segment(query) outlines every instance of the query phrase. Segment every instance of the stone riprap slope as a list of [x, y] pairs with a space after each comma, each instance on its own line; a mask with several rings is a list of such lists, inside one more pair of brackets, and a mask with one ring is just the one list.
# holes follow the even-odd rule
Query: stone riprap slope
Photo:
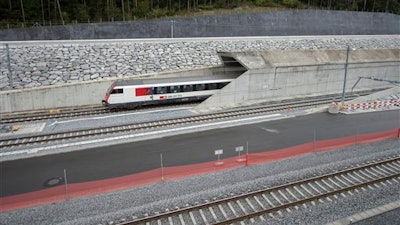
[[319, 49], [345, 49], [349, 44], [352, 48], [377, 49], [400, 49], [400, 36], [317, 36], [315, 37], [274, 37], [183, 39], [124, 40], [82, 41], [10, 42], [7, 49], [5, 42], [1, 43], [0, 52], [1, 60], [0, 91], [8, 90], [87, 81], [113, 78], [134, 77], [138, 75], [156, 73], [167, 71], [176, 71], [216, 66], [222, 63], [219, 58], [217, 52], [278, 50], [308, 49], [312, 50]]

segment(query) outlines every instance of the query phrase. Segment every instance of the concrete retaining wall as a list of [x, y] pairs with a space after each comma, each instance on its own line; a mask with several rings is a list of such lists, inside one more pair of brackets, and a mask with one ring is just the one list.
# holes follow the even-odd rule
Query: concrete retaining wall
[[282, 11], [262, 13], [243, 14], [212, 16], [205, 16], [186, 18], [171, 18], [159, 20], [122, 22], [91, 24], [83, 24], [71, 26], [35, 27], [19, 29], [14, 29], [0, 30], [0, 40], [6, 41], [13, 40], [62, 40], [95, 39], [140, 38], [201, 37], [255, 36], [275, 36], [298, 35], [355, 35], [388, 34], [400, 34], [399, 15], [384, 13], [356, 12], [346, 11], [311, 10], [293, 10], [291, 11]]
[[64, 85], [56, 87], [47, 87], [24, 90], [20, 90], [5, 92], [0, 94], [0, 99], [1, 111], [2, 113], [7, 112], [24, 111], [44, 109], [85, 105], [101, 104], [102, 96], [104, 99], [105, 92], [112, 82], [108, 81], [100, 81], [96, 82], [83, 83], [72, 85]]

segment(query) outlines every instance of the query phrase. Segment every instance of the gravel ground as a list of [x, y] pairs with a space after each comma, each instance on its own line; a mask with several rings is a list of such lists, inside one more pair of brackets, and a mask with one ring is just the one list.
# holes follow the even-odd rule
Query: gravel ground
[[[400, 139], [355, 146], [339, 150], [320, 153], [315, 153], [282, 161], [247, 167], [184, 179], [167, 181], [148, 186], [140, 187], [118, 192], [71, 200], [63, 202], [2, 213], [0, 217], [0, 224], [60, 224], [64, 225], [81, 224], [114, 224], [119, 221], [127, 220], [133, 217], [139, 217], [147, 213], [156, 211], [160, 212], [177, 207], [182, 207], [186, 205], [228, 195], [232, 193], [239, 193], [265, 186], [272, 186], [324, 173], [351, 165], [371, 160], [400, 154]], [[267, 224], [323, 224], [367, 209], [372, 208], [400, 199], [400, 190], [397, 185], [389, 185], [381, 189], [370, 190], [353, 195], [346, 194], [347, 198], [341, 198], [315, 206], [308, 206], [269, 220]]]
[[383, 225], [391, 225], [400, 224], [400, 208], [393, 210], [385, 213], [379, 216], [374, 217], [358, 222], [352, 224], [354, 225], [374, 225], [378, 224]]

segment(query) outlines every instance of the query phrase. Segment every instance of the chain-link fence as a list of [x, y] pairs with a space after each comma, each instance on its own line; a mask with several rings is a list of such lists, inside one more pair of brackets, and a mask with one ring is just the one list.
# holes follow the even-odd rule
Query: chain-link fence
[[[144, 20], [104, 22], [82, 21], [72, 21], [68, 23], [59, 21], [46, 22], [30, 21], [25, 23], [17, 22], [1, 22], [0, 39], [5, 40], [56, 40], [60, 39], [67, 40], [73, 39], [130, 38], [147, 38], [220, 37], [243, 36], [271, 36], [294, 35], [361, 35], [384, 34], [399, 34], [398, 15], [387, 13], [376, 13], [341, 11], [307, 10], [295, 10], [293, 11], [279, 11], [268, 13], [238, 14], [214, 16], [188, 17], [170, 17], [154, 20]], [[6, 29], [9, 28], [27, 28], [31, 29]]]

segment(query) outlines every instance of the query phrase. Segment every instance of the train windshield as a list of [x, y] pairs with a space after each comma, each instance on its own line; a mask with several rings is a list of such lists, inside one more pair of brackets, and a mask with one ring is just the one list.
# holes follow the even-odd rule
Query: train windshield
[[117, 89], [113, 89], [110, 94], [123, 94], [123, 89], [121, 88], [115, 88]]

